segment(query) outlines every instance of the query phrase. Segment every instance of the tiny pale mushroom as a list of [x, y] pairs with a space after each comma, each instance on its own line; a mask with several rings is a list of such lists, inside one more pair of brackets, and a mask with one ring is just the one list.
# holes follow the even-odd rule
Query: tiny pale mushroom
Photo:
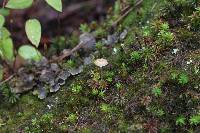
[[94, 62], [95, 65], [102, 68], [103, 67], [107, 65], [108, 65], [108, 61], [106, 59], [100, 58], [102, 59], [96, 59]]

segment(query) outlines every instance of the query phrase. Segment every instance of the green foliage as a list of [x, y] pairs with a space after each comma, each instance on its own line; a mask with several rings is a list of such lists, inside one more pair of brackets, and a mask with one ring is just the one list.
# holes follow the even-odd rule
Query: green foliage
[[114, 12], [115, 16], [118, 16], [120, 13], [120, 9], [121, 3], [120, 5], [120, 0], [117, 0], [114, 5]]
[[145, 37], [149, 37], [150, 36], [152, 31], [151, 30], [150, 26], [147, 26], [143, 27], [142, 31], [143, 29], [143, 36]]
[[115, 75], [113, 71], [106, 71], [105, 77], [106, 75], [106, 81], [111, 82], [113, 81], [114, 75]]
[[19, 95], [18, 95], [14, 93], [11, 93], [10, 91], [9, 95], [8, 102], [13, 104], [17, 102], [19, 99]]
[[60, 0], [45, 0], [48, 4], [56, 10], [60, 12], [62, 12], [62, 1]]
[[0, 54], [2, 58], [3, 59], [7, 61], [8, 61], [12, 62], [14, 59], [14, 51], [12, 39], [9, 37], [10, 38], [5, 38], [4, 40], [4, 37], [1, 41], [0, 39]]
[[136, 22], [137, 21], [136, 17], [137, 19], [137, 15], [136, 12], [131, 12], [130, 15], [127, 16], [124, 20], [122, 24], [124, 28], [125, 27], [130, 26]]
[[7, 61], [12, 62], [14, 59], [14, 53], [13, 44], [12, 40], [10, 36], [10, 32], [5, 28], [3, 27], [1, 28], [0, 29], [0, 55], [2, 59]]
[[0, 117], [0, 128], [4, 126], [5, 125], [7, 124], [5, 123], [4, 123], [2, 119]]
[[160, 43], [163, 44], [167, 45], [171, 44], [174, 39], [175, 39], [175, 35], [171, 32], [169, 28], [169, 24], [165, 22], [157, 21], [153, 22], [152, 21], [152, 26], [146, 30], [148, 31], [148, 29], [150, 33], [146, 32], [148, 33], [147, 35], [151, 33], [152, 35], [152, 33], [157, 36], [157, 41], [160, 45]]
[[91, 76], [94, 81], [99, 81], [101, 77], [100, 74], [100, 73], [93, 71], [91, 71]]
[[52, 39], [52, 43], [48, 51], [48, 55], [51, 56], [56, 54], [59, 53], [68, 46], [72, 45], [72, 43], [76, 44], [76, 41], [72, 40], [68, 40], [68, 42], [70, 43], [66, 44], [66, 38], [64, 36], [60, 36]]
[[106, 30], [101, 27], [98, 27], [95, 31], [95, 36], [100, 38], [106, 36], [107, 32]]
[[0, 34], [1, 32], [0, 37], [1, 40], [9, 38], [11, 34], [10, 33], [7, 29], [8, 28], [2, 27], [0, 30]]
[[0, 14], [4, 16], [8, 16], [10, 13], [9, 9], [4, 8], [0, 8]]
[[37, 47], [38, 47], [40, 42], [41, 36], [41, 26], [40, 22], [36, 19], [31, 19], [27, 21], [26, 20], [25, 29], [26, 33], [28, 37], [32, 44], [36, 46]]
[[160, 41], [166, 43], [171, 43], [172, 42], [174, 38], [174, 34], [168, 31], [161, 30], [158, 34], [159, 40]]
[[182, 72], [179, 76], [178, 81], [180, 82], [178, 83], [184, 85], [187, 84], [189, 82], [189, 78], [187, 74], [183, 73]]
[[0, 65], [0, 82], [3, 78], [3, 67], [4, 66]]
[[[1, 15], [0, 16], [0, 55], [3, 60], [7, 61], [10, 66], [12, 66], [12, 64], [15, 58], [14, 55], [14, 49], [12, 39], [9, 32], [6, 28], [2, 27], [3, 26], [5, 22], [5, 18]], [[40, 42], [41, 36], [41, 27], [40, 22], [36, 19], [31, 19], [27, 21], [25, 25], [25, 30], [28, 37], [28, 38], [35, 47], [38, 47]], [[33, 47], [31, 46], [25, 45], [21, 47], [20, 47], [18, 51], [19, 52], [18, 54], [25, 59], [31, 60], [38, 61], [41, 59], [41, 53]], [[13, 9], [24, 9], [30, 7], [33, 3], [35, 1], [31, 0], [8, 0], [5, 6], [6, 8]], [[46, 0], [46, 2], [56, 10], [61, 12], [62, 10], [62, 1], [60, 0]], [[9, 11], [5, 9], [0, 9], [2, 15], [3, 13], [6, 17], [9, 13]]]
[[81, 92], [82, 88], [82, 87], [83, 86], [79, 85], [72, 84], [71, 87], [72, 92], [77, 94]]
[[185, 5], [189, 3], [191, 3], [195, 0], [175, 0], [175, 3], [178, 5]]
[[171, 76], [169, 77], [173, 80], [176, 80], [179, 84], [184, 85], [188, 83], [189, 81], [189, 77], [187, 73], [183, 72], [173, 71], [172, 73], [171, 71]]
[[100, 106], [100, 110], [105, 113], [107, 113], [111, 112], [112, 109], [110, 105], [108, 104], [102, 103]]
[[52, 123], [53, 117], [54, 115], [51, 113], [45, 113], [47, 114], [43, 114], [40, 119], [40, 122], [45, 123]]
[[33, 2], [33, 0], [9, 0], [7, 4], [6, 5], [7, 8], [14, 9], [23, 9], [27, 8], [31, 6]]
[[157, 97], [161, 96], [162, 92], [162, 90], [158, 87], [156, 87], [152, 89], [152, 94]]
[[190, 17], [189, 15], [190, 24], [191, 28], [196, 30], [200, 30], [199, 26], [200, 28], [200, 7], [197, 7], [196, 9]]
[[103, 43], [99, 41], [98, 41], [95, 46], [96, 46], [97, 50], [101, 51], [103, 48]]
[[31, 123], [34, 127], [35, 126], [38, 124], [38, 120], [35, 118], [34, 117], [31, 121]]
[[162, 23], [160, 29], [165, 31], [169, 31], [169, 24], [167, 23]]
[[42, 56], [40, 52], [36, 49], [33, 47], [29, 45], [24, 45], [20, 47], [18, 51], [19, 55], [25, 59], [28, 60], [38, 61], [41, 60]]
[[123, 83], [122, 85], [119, 81], [118, 83], [115, 84], [117, 85], [115, 85], [118, 90], [122, 89], [123, 85]]
[[74, 123], [78, 120], [78, 116], [75, 114], [72, 113], [70, 114], [69, 115], [67, 118], [68, 121], [72, 123]]
[[171, 79], [173, 80], [177, 79], [179, 74], [175, 71], [176, 72], [172, 72], [171, 75]]
[[69, 59], [69, 61], [68, 59], [66, 63], [64, 63], [64, 65], [65, 67], [70, 68], [74, 68], [76, 65], [75, 61], [71, 59]]
[[80, 29], [82, 33], [86, 33], [85, 32], [89, 33], [91, 31], [90, 27], [86, 24], [81, 24], [79, 29]]
[[134, 51], [129, 55], [131, 56], [131, 60], [136, 61], [138, 61], [141, 57], [140, 53], [138, 51]]
[[184, 126], [186, 123], [186, 118], [184, 116], [180, 116], [178, 117], [177, 117], [176, 121], [176, 125], [180, 126]]
[[148, 107], [147, 110], [152, 113], [152, 114], [156, 116], [161, 117], [166, 114], [165, 113], [165, 112], [161, 107], [157, 106], [150, 106], [152, 107]]
[[194, 115], [190, 117], [189, 121], [191, 125], [196, 125], [200, 124], [200, 115], [198, 114], [196, 115]]
[[12, 104], [13, 104], [17, 102], [19, 98], [19, 95], [16, 94], [11, 92], [11, 90], [8, 84], [4, 84], [0, 86], [0, 93], [2, 93], [4, 97], [5, 98], [1, 100], [4, 101], [2, 100], [7, 101]]
[[92, 95], [96, 96], [97, 94], [98, 96], [99, 91], [97, 89], [93, 88], [92, 91]]
[[129, 4], [134, 5], [135, 4], [135, 0], [128, 0]]
[[100, 90], [98, 94], [98, 96], [102, 98], [105, 97], [105, 91], [104, 90]]
[[5, 20], [4, 16], [0, 14], [0, 28], [2, 28], [5, 22]]

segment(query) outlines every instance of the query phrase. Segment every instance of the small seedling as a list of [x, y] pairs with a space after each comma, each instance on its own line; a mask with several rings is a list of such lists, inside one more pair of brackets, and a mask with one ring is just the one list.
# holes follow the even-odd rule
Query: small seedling
[[67, 118], [69, 122], [74, 123], [78, 120], [78, 116], [77, 115], [72, 113], [73, 114], [70, 114]]
[[103, 90], [99, 91], [99, 95], [98, 93], [99, 97], [105, 97], [105, 91], [104, 92]]
[[169, 29], [169, 24], [167, 23], [162, 23], [161, 26], [161, 30], [168, 31]]
[[153, 88], [152, 92], [154, 96], [158, 97], [162, 94], [162, 90], [158, 87], [154, 87], [156, 88]]
[[115, 83], [117, 84], [115, 85], [118, 90], [120, 90], [121, 89], [123, 85], [122, 84], [118, 82], [119, 83]]
[[176, 125], [180, 126], [184, 126], [186, 124], [185, 120], [186, 122], [186, 118], [184, 116], [180, 116], [178, 117], [177, 117], [176, 121]]
[[92, 95], [94, 95], [94, 96], [98, 95], [99, 91], [96, 89], [92, 89]]
[[81, 24], [79, 30], [80, 28], [81, 32], [85, 33], [85, 32], [89, 33], [91, 31], [90, 27], [86, 24]]
[[143, 36], [145, 37], [149, 37], [151, 34], [151, 30], [149, 26], [145, 26], [144, 28], [143, 26]]
[[107, 113], [111, 111], [111, 109], [110, 105], [103, 103], [100, 105], [100, 110], [105, 113]]
[[184, 85], [188, 83], [189, 82], [189, 78], [187, 74], [183, 73], [182, 72], [179, 76], [178, 80], [179, 84]]
[[77, 94], [81, 92], [82, 88], [82, 86], [73, 84], [72, 83], [71, 88], [72, 92]]
[[141, 57], [140, 53], [137, 51], [135, 51], [131, 53], [131, 59], [134, 61], [136, 61], [140, 59]]
[[52, 123], [53, 118], [53, 114], [51, 113], [47, 113], [41, 116], [43, 117], [40, 118], [40, 122], [49, 123], [49, 122]]
[[196, 125], [200, 124], [200, 115], [195, 115], [191, 116], [189, 120], [191, 126], [192, 125]]

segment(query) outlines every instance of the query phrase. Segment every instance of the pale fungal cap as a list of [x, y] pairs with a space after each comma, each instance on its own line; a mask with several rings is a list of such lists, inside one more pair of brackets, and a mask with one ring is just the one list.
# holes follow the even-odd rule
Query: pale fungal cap
[[101, 67], [108, 65], [108, 61], [106, 59], [100, 58], [102, 59], [96, 59], [94, 62], [95, 65]]

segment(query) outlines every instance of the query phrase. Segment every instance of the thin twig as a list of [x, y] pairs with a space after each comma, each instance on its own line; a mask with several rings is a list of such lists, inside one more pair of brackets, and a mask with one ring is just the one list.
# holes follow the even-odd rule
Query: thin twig
[[142, 4], [143, 0], [140, 0], [136, 1], [134, 6], [132, 7], [130, 6], [125, 8], [128, 9], [129, 7], [129, 10], [128, 10], [114, 22], [111, 27], [114, 28], [128, 15], [132, 10], [136, 8]]
[[[83, 44], [82, 42], [77, 45], [70, 51], [66, 53], [65, 53], [62, 55], [56, 58], [49, 62], [57, 62], [61, 61], [67, 57], [71, 55], [77, 51], [81, 48], [82, 48]], [[86, 43], [87, 43], [87, 42], [86, 41]]]
[[0, 82], [0, 86], [12, 79], [15, 75], [14, 73], [13, 75], [12, 75], [6, 79], [4, 81]]

